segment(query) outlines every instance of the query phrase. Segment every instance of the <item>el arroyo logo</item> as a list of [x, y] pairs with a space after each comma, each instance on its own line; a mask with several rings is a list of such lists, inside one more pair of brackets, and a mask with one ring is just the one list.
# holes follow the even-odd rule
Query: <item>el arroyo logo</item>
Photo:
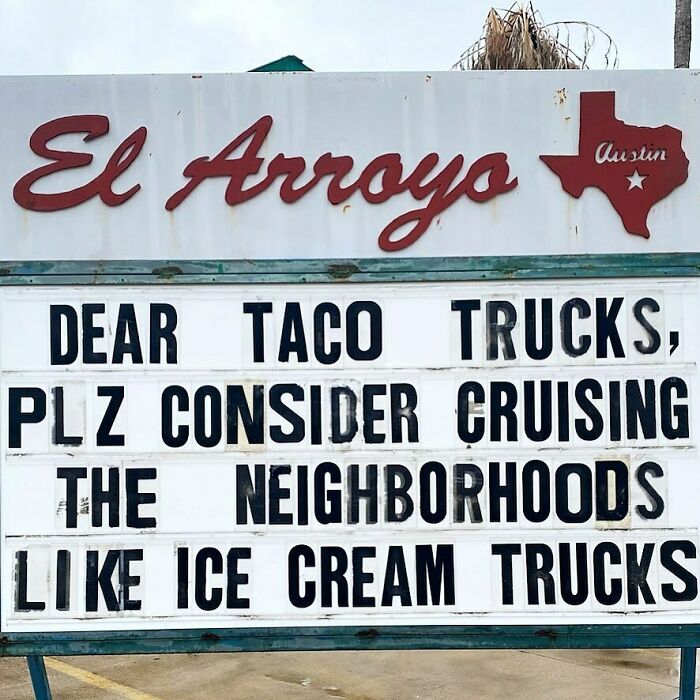
[[565, 191], [578, 199], [587, 187], [597, 187], [607, 196], [628, 232], [648, 238], [647, 216], [652, 206], [664, 198], [687, 180], [689, 162], [681, 146], [682, 132], [670, 126], [646, 127], [629, 125], [615, 118], [615, 92], [584, 92], [580, 94], [580, 117], [579, 150], [577, 155], [540, 155], [541, 160], [558, 176]]

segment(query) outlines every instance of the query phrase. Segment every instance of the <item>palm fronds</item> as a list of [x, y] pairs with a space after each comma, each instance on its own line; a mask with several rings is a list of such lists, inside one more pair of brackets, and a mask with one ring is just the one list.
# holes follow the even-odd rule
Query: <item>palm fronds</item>
[[[539, 12], [534, 9], [532, 2], [516, 3], [506, 10], [491, 9], [488, 14], [480, 38], [465, 51], [454, 65], [453, 69], [468, 70], [545, 69], [588, 69], [596, 39], [601, 39], [604, 47], [602, 57], [605, 67], [617, 68], [618, 63], [617, 48], [611, 37], [598, 26], [582, 21], [570, 21], [545, 24]], [[575, 44], [581, 45], [577, 50], [571, 47]]]

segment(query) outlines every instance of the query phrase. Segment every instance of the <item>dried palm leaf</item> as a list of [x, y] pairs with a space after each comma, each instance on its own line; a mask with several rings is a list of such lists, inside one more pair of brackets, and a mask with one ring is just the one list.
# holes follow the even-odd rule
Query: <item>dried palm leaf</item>
[[[611, 37], [598, 26], [583, 21], [572, 21], [544, 24], [539, 12], [534, 9], [532, 2], [522, 4], [516, 3], [506, 10], [491, 9], [488, 14], [480, 38], [463, 53], [452, 68], [463, 70], [549, 69], [580, 69], [587, 68], [597, 38], [601, 37], [606, 42], [603, 54], [604, 67], [618, 67], [617, 47]], [[582, 46], [577, 52], [572, 48], [575, 38]]]

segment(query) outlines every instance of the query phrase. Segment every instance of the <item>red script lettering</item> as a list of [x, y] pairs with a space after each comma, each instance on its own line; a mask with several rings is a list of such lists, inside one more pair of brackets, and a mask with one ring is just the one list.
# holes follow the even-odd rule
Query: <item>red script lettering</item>
[[[265, 115], [236, 137], [213, 158], [199, 157], [188, 164], [182, 173], [190, 180], [168, 199], [165, 206], [167, 210], [174, 210], [207, 178], [227, 177], [229, 181], [225, 193], [225, 201], [232, 206], [246, 201], [264, 192], [278, 178], [283, 177], [278, 194], [285, 203], [297, 202], [324, 178], [329, 177], [326, 193], [329, 202], [334, 205], [347, 201], [357, 191], [370, 204], [382, 203], [394, 196], [407, 191], [418, 201], [428, 200], [424, 207], [414, 209], [394, 219], [381, 231], [378, 242], [382, 251], [393, 252], [407, 248], [421, 237], [434, 219], [464, 195], [473, 201], [484, 202], [517, 186], [518, 178], [509, 179], [510, 170], [505, 153], [491, 153], [480, 158], [470, 165], [465, 176], [459, 179], [465, 160], [463, 155], [457, 155], [441, 170], [433, 174], [439, 163], [439, 155], [434, 153], [427, 154], [406, 177], [400, 153], [390, 153], [378, 156], [368, 163], [354, 182], [343, 184], [355, 165], [352, 156], [335, 156], [330, 153], [322, 154], [313, 165], [313, 174], [306, 182], [298, 183], [307, 166], [304, 157], [278, 154], [269, 161], [263, 178], [245, 189], [246, 179], [260, 172], [264, 162], [259, 152], [273, 125], [273, 117]], [[476, 189], [476, 183], [484, 174], [488, 177], [485, 189]], [[246, 146], [239, 157], [231, 157], [235, 151]]]
[[75, 133], [85, 133], [84, 142], [106, 135], [109, 130], [109, 118], [102, 115], [73, 115], [52, 120], [38, 127], [30, 137], [30, 148], [37, 155], [53, 161], [23, 176], [15, 185], [13, 191], [14, 200], [25, 209], [44, 212], [60, 210], [79, 205], [97, 195], [107, 206], [118, 206], [132, 197], [141, 188], [139, 183], [122, 193], [115, 193], [112, 189], [113, 181], [125, 171], [138, 156], [145, 142], [147, 131], [145, 127], [138, 128], [117, 147], [101, 173], [85, 185], [67, 191], [51, 193], [40, 193], [32, 191], [32, 186], [39, 180], [59, 171], [86, 166], [92, 162], [94, 156], [89, 153], [56, 150], [48, 147], [48, 143], [57, 136]]

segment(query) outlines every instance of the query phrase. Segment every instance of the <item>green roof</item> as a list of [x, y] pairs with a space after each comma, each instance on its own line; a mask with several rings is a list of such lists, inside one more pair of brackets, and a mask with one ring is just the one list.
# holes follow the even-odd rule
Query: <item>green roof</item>
[[305, 65], [301, 59], [293, 55], [289, 55], [253, 69], [248, 72], [279, 72], [312, 71], [312, 69]]

